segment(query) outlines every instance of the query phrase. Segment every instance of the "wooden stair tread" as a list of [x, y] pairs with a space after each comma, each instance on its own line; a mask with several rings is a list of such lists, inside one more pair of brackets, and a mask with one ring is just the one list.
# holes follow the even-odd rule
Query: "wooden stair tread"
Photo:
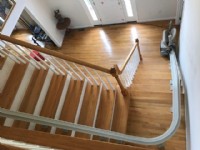
[[133, 85], [136, 84], [142, 84], [149, 85], [147, 84], [152, 85], [169, 85], [170, 83], [169, 79], [137, 79], [139, 78], [133, 80]]
[[5, 62], [7, 58], [5, 57], [1, 57], [0, 55], [0, 71], [2, 69]]
[[117, 92], [116, 95], [115, 107], [112, 126], [112, 131], [114, 131], [122, 133], [126, 133], [127, 124], [128, 118], [129, 109], [130, 97], [129, 95], [125, 97], [124, 98], [120, 91], [119, 86], [116, 91]]
[[149, 99], [169, 99], [173, 98], [170, 96], [173, 94], [169, 93], [157, 93], [149, 91], [132, 91], [131, 94], [131, 98], [136, 99], [144, 99], [142, 98]]
[[[88, 84], [86, 88], [86, 89], [82, 105], [80, 114], [78, 124], [87, 125], [87, 126], [91, 126], [93, 125], [94, 117], [97, 104], [98, 98], [100, 87], [95, 85], [96, 86], [93, 86], [89, 84]], [[81, 133], [77, 133], [76, 131], [76, 137], [89, 138], [90, 136], [86, 134]]]
[[[64, 105], [60, 116], [60, 120], [69, 121], [67, 122], [72, 122], [72, 123], [74, 122], [77, 110], [80, 99], [81, 93], [82, 93], [83, 85], [83, 81], [73, 80], [71, 79], [67, 94], [66, 96]], [[70, 132], [67, 132], [67, 134], [64, 130], [60, 129], [57, 129], [56, 132], [58, 134], [65, 134], [70, 135]]]
[[138, 146], [121, 145], [112, 143], [88, 140], [87, 139], [75, 138], [70, 137], [61, 135], [51, 134], [43, 132], [36, 131], [32, 131], [26, 130], [19, 128], [14, 128], [4, 127], [0, 126], [0, 135], [1, 137], [13, 140], [20, 141], [27, 143], [33, 144], [50, 147], [56, 149], [64, 149], [83, 150], [109, 150], [148, 150], [150, 149], [142, 148], [141, 148]]
[[[43, 105], [42, 110], [40, 114], [40, 116], [42, 116], [50, 118], [54, 118], [56, 111], [62, 92], [65, 83], [66, 77], [67, 76], [58, 75], [53, 75], [52, 81], [51, 83], [45, 99], [45, 101]], [[49, 132], [50, 131], [50, 127], [47, 128], [40, 125], [36, 125], [36, 130], [45, 131]]]
[[[99, 108], [98, 114], [95, 126], [97, 128], [108, 130], [111, 130], [112, 123], [114, 110], [115, 105], [116, 93], [115, 91], [110, 91], [103, 89], [105, 90], [102, 90], [100, 103]], [[93, 136], [93, 140], [101, 140], [102, 138], [98, 136]], [[103, 140], [106, 140], [104, 137]]]
[[140, 67], [137, 71], [136, 76], [138, 74], [142, 74], [153, 75], [151, 74], [156, 75], [160, 75], [158, 74], [166, 76], [171, 76], [170, 69], [166, 70], [168, 69], [164, 70], [151, 70], [145, 69], [147, 70], [143, 69], [140, 69]]
[[15, 64], [7, 81], [2, 93], [1, 97], [0, 106], [4, 108], [7, 108], [8, 109], [12, 103], [12, 101], [17, 92], [18, 88], [20, 84], [26, 69], [27, 65], [25, 64]]
[[138, 71], [140, 72], [140, 68], [141, 69], [145, 71], [162, 71], [166, 72], [170, 70], [170, 66], [168, 64], [164, 65], [157, 63], [159, 64], [145, 64], [145, 65], [141, 63], [140, 64], [137, 71]]
[[152, 72], [147, 73], [137, 72], [135, 76], [135, 78], [144, 79], [169, 79], [170, 81], [171, 77], [171, 74], [170, 73]]
[[[40, 95], [40, 93], [44, 83], [48, 70], [38, 70], [36, 69], [33, 74], [31, 78], [31, 80], [28, 87], [22, 102], [19, 109], [20, 112], [23, 112], [32, 114], [34, 111], [35, 107]], [[16, 127], [24, 128], [28, 128], [29, 123], [21, 121], [14, 121], [14, 122], [13, 126]]]
[[[25, 64], [15, 64], [13, 68], [7, 81], [2, 93], [0, 96], [0, 107], [8, 109], [11, 107], [13, 100], [17, 92], [24, 75], [27, 67], [29, 65]], [[6, 118], [0, 117], [0, 124], [3, 124], [5, 119]]]
[[113, 109], [115, 102], [115, 92], [113, 91], [102, 90], [101, 98], [100, 103], [97, 119], [96, 124], [96, 126], [94, 127], [103, 129], [108, 130], [110, 130], [112, 118], [113, 116], [114, 111], [113, 113], [114, 107]]
[[132, 85], [132, 89], [130, 90], [131, 92], [134, 91], [150, 92], [167, 93], [172, 93], [171, 89], [170, 91], [170, 86], [169, 84], [165, 85], [155, 84], [147, 84], [143, 83], [145, 84], [134, 84]]

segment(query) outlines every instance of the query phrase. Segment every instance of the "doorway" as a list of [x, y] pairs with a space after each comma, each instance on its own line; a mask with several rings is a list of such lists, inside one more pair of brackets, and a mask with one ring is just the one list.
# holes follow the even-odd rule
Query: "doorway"
[[131, 21], [136, 21], [135, 5], [135, 0], [84, 0], [87, 7], [88, 12], [89, 10], [91, 20], [92, 20], [93, 25], [101, 25], [114, 24], [123, 23]]

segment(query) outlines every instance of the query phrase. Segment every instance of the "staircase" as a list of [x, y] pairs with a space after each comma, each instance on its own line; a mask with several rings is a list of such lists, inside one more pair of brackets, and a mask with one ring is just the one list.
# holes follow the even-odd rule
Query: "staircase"
[[[0, 54], [5, 58], [1, 57], [1, 62], [2, 66], [0, 72], [2, 82], [0, 86], [1, 91], [0, 100], [0, 107], [16, 112], [20, 112], [36, 116], [40, 116], [87, 126], [95, 128], [103, 129], [122, 133], [126, 133], [126, 129], [128, 117], [129, 98], [128, 94], [124, 97], [122, 93], [127, 94], [125, 88], [131, 85], [131, 81], [135, 73], [140, 60], [138, 59], [140, 55], [133, 53], [136, 48], [137, 44], [133, 48], [122, 70], [130, 71], [131, 68], [129, 64], [128, 70], [126, 66], [133, 57], [137, 58], [137, 65], [132, 69], [128, 78], [123, 78], [124, 75], [120, 76], [112, 75], [118, 78], [115, 82], [112, 76], [96, 70], [68, 61], [63, 60], [43, 53], [41, 53], [46, 60], [42, 60], [39, 56], [35, 55], [35, 58], [30, 57], [31, 52], [29, 48], [13, 44], [2, 40], [6, 47], [1, 47]], [[0, 125], [14, 129], [23, 129], [44, 132], [51, 134], [56, 134], [93, 140], [108, 141], [110, 140], [100, 136], [78, 132], [73, 130], [62, 129], [51, 126], [43, 125], [32, 122], [28, 122], [10, 118], [0, 117]]]
[[[125, 135], [127, 131], [127, 125], [130, 102], [129, 89], [132, 84], [137, 69], [139, 64], [142, 59], [139, 46], [139, 41], [134, 45], [121, 68], [116, 65], [110, 69], [95, 65], [72, 58], [68, 56], [32, 45], [1, 35], [2, 42], [6, 45], [1, 47], [0, 54], [3, 58], [2, 65], [0, 72], [1, 79], [0, 90], [0, 107], [11, 111], [10, 117], [0, 117], [1, 130], [9, 130], [21, 134], [46, 138], [48, 137], [61, 139], [65, 141], [70, 140], [78, 143], [82, 140], [87, 140], [87, 145], [98, 144], [99, 141], [106, 141], [105, 145], [109, 147], [111, 143], [125, 143], [121, 140], [112, 139], [112, 137]], [[63, 148], [61, 145], [57, 146], [48, 143], [48, 140], [41, 143], [35, 143], [32, 141], [23, 139], [22, 141], [33, 144], [66, 149], [71, 146], [69, 142]], [[44, 60], [38, 55], [34, 54], [34, 58], [30, 57], [31, 49], [37, 49], [44, 58]], [[21, 139], [16, 135], [12, 138], [7, 133], [0, 133], [0, 136], [13, 139], [17, 141]], [[121, 145], [121, 148], [130, 149], [147, 149], [144, 147]], [[144, 87], [138, 84], [133, 87], [139, 90]], [[105, 138], [108, 131], [111, 135]], [[51, 121], [59, 124], [51, 125]], [[111, 149], [117, 149], [114, 145]], [[41, 123], [42, 118], [46, 121]]]

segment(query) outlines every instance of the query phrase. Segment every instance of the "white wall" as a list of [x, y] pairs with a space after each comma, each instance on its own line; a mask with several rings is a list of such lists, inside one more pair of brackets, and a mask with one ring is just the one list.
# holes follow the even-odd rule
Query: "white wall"
[[177, 0], [136, 0], [137, 13], [138, 17], [138, 22], [143, 22], [150, 21], [161, 20], [174, 19], [176, 16]]
[[19, 18], [21, 14], [24, 9], [25, 5], [25, 1], [27, 0], [15, 0], [16, 2], [16, 4], [12, 12], [5, 25], [2, 31], [1, 32], [2, 34], [10, 36], [12, 32], [15, 27], [16, 23], [17, 23]]
[[189, 110], [190, 126], [191, 149], [192, 150], [199, 150], [200, 148], [200, 140], [199, 142], [200, 137], [199, 132], [200, 134], [200, 16], [199, 18], [200, 11], [199, 7], [200, 5], [200, 1], [198, 0], [186, 0], [184, 5], [183, 18], [181, 27], [180, 38], [180, 53], [179, 57], [182, 71], [187, 89]]
[[[54, 12], [50, 9], [48, 3], [47, 4], [45, 0], [27, 0], [26, 5], [26, 9], [28, 13], [33, 19], [47, 34], [54, 42], [56, 45], [60, 47], [62, 44], [64, 38], [65, 32], [65, 30], [57, 30], [56, 25], [57, 21], [54, 16]], [[59, 2], [57, 1], [56, 1], [57, 3]]]
[[59, 0], [59, 2], [54, 0], [45, 0], [50, 6], [52, 10], [53, 11], [57, 9], [59, 9], [63, 17], [69, 17], [71, 19], [71, 23], [70, 27], [73, 28], [80, 28], [85, 27], [92, 26], [92, 25], [80, 1], [78, 0]]

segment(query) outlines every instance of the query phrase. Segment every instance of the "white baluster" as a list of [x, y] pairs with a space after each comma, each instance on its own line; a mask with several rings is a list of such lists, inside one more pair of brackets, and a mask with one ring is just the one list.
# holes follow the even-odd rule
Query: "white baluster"
[[[96, 107], [94, 115], [93, 123], [92, 127], [94, 127], [94, 129], [97, 121], [97, 119], [99, 108], [101, 97], [102, 92], [103, 84], [100, 84], [99, 94], [98, 95]], [[91, 135], [90, 138], [91, 141], [93, 139], [93, 135]]]
[[[21, 50], [19, 49], [18, 50], [15, 50], [15, 48], [14, 47], [12, 47], [10, 45], [7, 44], [12, 49], [15, 50], [16, 53], [19, 54], [20, 56], [23, 57], [23, 59], [25, 59], [27, 62], [30, 62], [30, 64], [32, 64], [33, 66], [36, 67], [37, 69], [40, 69], [40, 67], [34, 61], [32, 61], [32, 59], [28, 59], [26, 56], [22, 55], [25, 54], [25, 55], [28, 55]], [[22, 54], [20, 52], [22, 52]], [[19, 52], [19, 51], [21, 51]], [[6, 43], [5, 43], [6, 44]], [[15, 45], [14, 45], [15, 46]], [[16, 48], [17, 48], [17, 47]]]
[[73, 76], [71, 72], [66, 69], [65, 66], [61, 65], [63, 64], [61, 63], [54, 57], [50, 56], [62, 69], [66, 72], [68, 73], [66, 74], [68, 74], [75, 80], [77, 80], [77, 78]]
[[83, 69], [84, 67], [84, 69], [94, 81], [96, 85], [99, 85], [98, 81], [97, 81], [88, 69], [84, 66]]
[[63, 60], [64, 64], [77, 76], [80, 80], [83, 80], [83, 78], [70, 66], [67, 62]]
[[65, 73], [54, 64], [50, 59], [46, 58], [45, 58], [51, 65], [63, 75], [65, 75]]
[[93, 85], [92, 81], [88, 78], [84, 72], [74, 63], [73, 64], [78, 71], [86, 78], [91, 85]]
[[98, 73], [97, 71], [94, 71], [101, 82], [106, 89], [106, 90], [110, 90], [109, 89], [108, 87], [104, 81]]
[[[33, 54], [34, 56], [42, 62], [55, 73], [58, 75], [61, 73], [63, 75], [65, 75], [65, 73], [61, 70], [53, 63], [49, 60], [51, 59], [47, 59], [49, 58], [43, 56], [41, 52], [40, 55], [44, 58], [46, 59], [44, 60], [42, 60], [39, 56], [34, 53]], [[31, 51], [31, 50], [27, 48], [26, 48], [30, 53]], [[46, 62], [47, 60], [50, 64], [50, 65]], [[55, 71], [57, 70], [60, 72]]]
[[[50, 65], [46, 64], [47, 63], [38, 56], [38, 55], [33, 52], [32, 55], [33, 53], [34, 57], [36, 57], [39, 61], [40, 62], [44, 63], [47, 67], [48, 66]], [[48, 69], [43, 65], [41, 63], [41, 65], [44, 70]]]
[[109, 78], [108, 79], [107, 75], [104, 75], [104, 76], [109, 84], [112, 90], [114, 91], [115, 89]]
[[10, 51], [6, 48], [1, 46], [4, 50], [5, 51], [10, 54], [14, 56], [16, 59], [24, 64], [26, 64], [26, 61], [25, 61], [18, 56], [17, 56]]
[[[33, 58], [32, 58], [28, 52], [22, 47], [18, 45], [14, 45], [18, 48], [20, 49], [18, 50], [20, 50], [25, 54], [27, 54], [25, 55], [29, 57], [29, 59], [31, 59], [32, 64], [33, 62], [42, 68], [44, 68], [44, 66]], [[39, 69], [41, 68], [36, 67]]]
[[16, 57], [10, 54], [8, 54], [2, 49], [0, 49], [1, 53], [2, 53], [7, 56], [15, 62], [19, 64], [20, 64], [20, 61], [19, 61], [15, 58]]

